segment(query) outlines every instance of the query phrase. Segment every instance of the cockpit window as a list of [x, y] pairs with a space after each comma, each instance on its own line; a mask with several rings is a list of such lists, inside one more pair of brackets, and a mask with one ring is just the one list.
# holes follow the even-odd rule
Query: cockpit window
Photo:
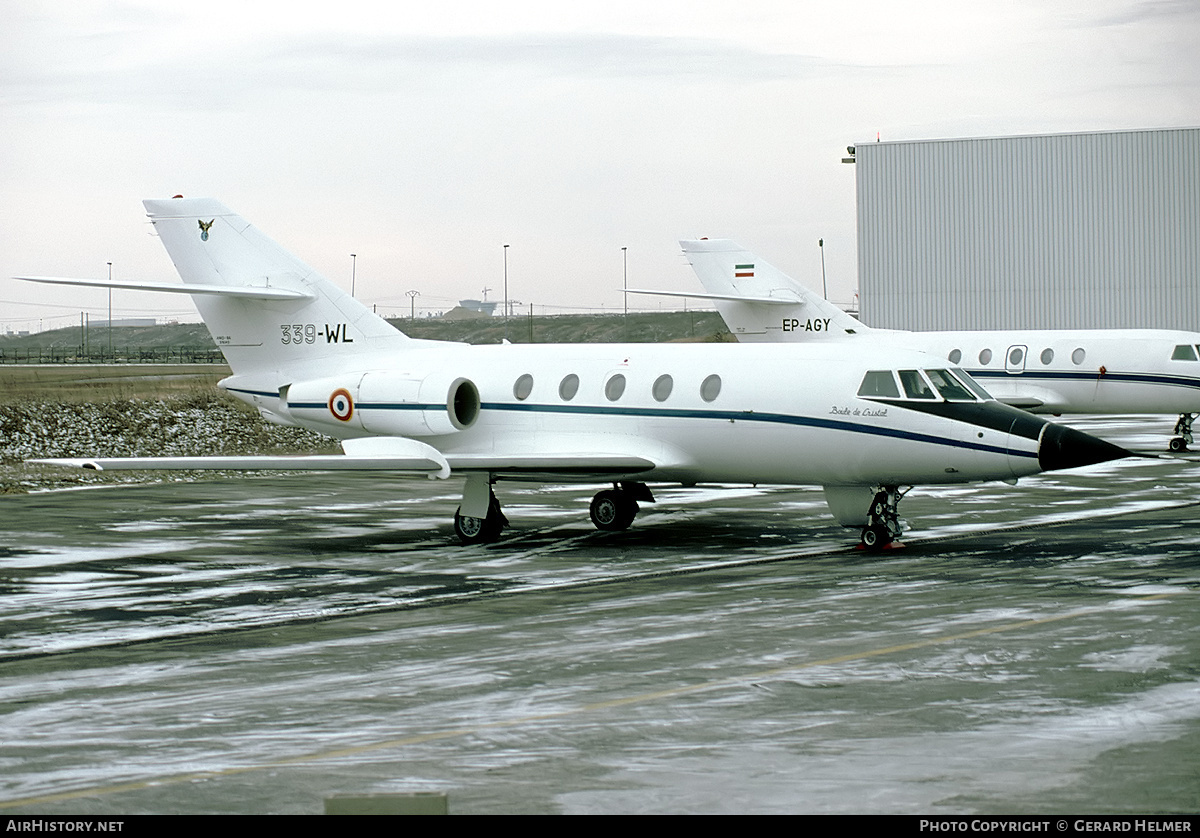
[[875, 397], [900, 398], [900, 393], [893, 374], [890, 370], [876, 370], [867, 372], [860, 387], [857, 395], [861, 397]]
[[[966, 402], [991, 401], [993, 397], [961, 368], [946, 369], [906, 370], [872, 370], [865, 374], [857, 395], [866, 398], [901, 399], [935, 401], [942, 399], [949, 402]], [[897, 387], [897, 375], [901, 384]]]
[[907, 397], [911, 399], [936, 400], [936, 396], [917, 370], [899, 370], [899, 377]]
[[1197, 360], [1197, 355], [1194, 346], [1190, 345], [1177, 345], [1174, 350], [1172, 356], [1172, 360], [1178, 360], [1193, 361]]
[[992, 395], [981, 385], [965, 371], [959, 368], [954, 368], [950, 372], [982, 401], [989, 401], [993, 400]]
[[957, 402], [967, 401], [972, 402], [976, 400], [974, 394], [946, 370], [928, 369], [924, 371], [936, 389], [946, 401]]

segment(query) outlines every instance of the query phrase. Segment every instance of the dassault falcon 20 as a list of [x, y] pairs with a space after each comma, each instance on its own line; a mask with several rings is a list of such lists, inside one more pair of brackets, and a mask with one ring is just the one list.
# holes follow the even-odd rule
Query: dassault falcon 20
[[652, 494], [648, 484], [757, 483], [823, 486], [830, 509], [842, 524], [860, 528], [864, 546], [883, 546], [901, 535], [898, 501], [911, 485], [1004, 480], [1129, 456], [1119, 447], [997, 402], [964, 371], [925, 353], [811, 343], [757, 344], [474, 345], [413, 339], [403, 334], [213, 199], [145, 200], [153, 225], [183, 280], [183, 284], [26, 277], [36, 281], [189, 293], [234, 373], [219, 385], [272, 421], [312, 429], [341, 439], [344, 455], [298, 457], [93, 457], [47, 461], [100, 469], [348, 469], [466, 480], [453, 527], [463, 544], [493, 542], [508, 523], [492, 487], [499, 480], [610, 482], [591, 502], [591, 520], [601, 530], [624, 530]]
[[679, 242], [704, 287], [705, 293], [669, 292], [629, 289], [633, 293], [701, 298], [712, 301], [739, 342], [777, 342], [847, 341], [872, 342], [877, 349], [900, 348], [927, 352], [964, 369], [1000, 401], [1039, 414], [1179, 414], [1169, 449], [1181, 453], [1192, 441], [1192, 423], [1200, 408], [1200, 333], [1155, 329], [942, 331], [914, 332], [870, 328], [732, 241], [703, 239]]

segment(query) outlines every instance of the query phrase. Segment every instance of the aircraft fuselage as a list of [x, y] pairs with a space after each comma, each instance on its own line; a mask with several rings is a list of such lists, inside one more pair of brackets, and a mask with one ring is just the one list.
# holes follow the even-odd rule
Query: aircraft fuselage
[[[442, 344], [410, 351], [401, 358], [353, 356], [353, 363], [328, 362], [329, 369], [314, 380], [305, 365], [272, 375], [274, 382], [255, 383], [253, 376], [235, 376], [222, 383], [228, 391], [275, 417], [343, 439], [371, 436], [405, 436], [427, 442], [460, 467], [483, 457], [511, 463], [530, 453], [579, 458], [581, 471], [591, 462], [622, 455], [640, 458], [655, 466], [633, 472], [646, 479], [676, 482], [728, 482], [833, 485], [950, 483], [1015, 478], [1046, 469], [1037, 454], [1044, 421], [992, 401], [936, 402], [940, 410], [902, 398], [880, 400], [857, 395], [866, 372], [881, 368], [880, 352], [843, 345], [522, 345], [476, 346]], [[456, 382], [469, 382], [478, 393], [478, 409], [469, 422], [453, 420], [452, 389]], [[922, 353], [895, 351], [887, 359], [896, 370], [952, 367]], [[498, 476], [523, 477], [537, 471], [515, 467], [494, 469]], [[276, 375], [294, 378], [280, 398]]]

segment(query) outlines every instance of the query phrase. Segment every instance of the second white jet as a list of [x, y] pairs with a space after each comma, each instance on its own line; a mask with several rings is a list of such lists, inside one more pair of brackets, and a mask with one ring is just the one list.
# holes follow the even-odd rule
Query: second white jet
[[1155, 329], [1083, 330], [907, 331], [872, 329], [731, 240], [705, 239], [679, 242], [706, 291], [702, 293], [660, 292], [630, 289], [631, 293], [663, 294], [712, 300], [738, 342], [804, 343], [854, 340], [855, 344], [927, 352], [965, 370], [1002, 403], [1040, 414], [1179, 414], [1169, 450], [1183, 452], [1192, 441], [1193, 414], [1200, 413], [1200, 333]]

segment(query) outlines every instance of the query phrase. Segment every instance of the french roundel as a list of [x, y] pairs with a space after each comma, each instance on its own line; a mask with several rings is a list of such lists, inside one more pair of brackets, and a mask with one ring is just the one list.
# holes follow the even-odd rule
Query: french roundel
[[354, 407], [351, 395], [346, 389], [338, 389], [331, 394], [328, 404], [329, 409], [333, 416], [337, 419], [344, 422], [348, 421], [352, 418]]

